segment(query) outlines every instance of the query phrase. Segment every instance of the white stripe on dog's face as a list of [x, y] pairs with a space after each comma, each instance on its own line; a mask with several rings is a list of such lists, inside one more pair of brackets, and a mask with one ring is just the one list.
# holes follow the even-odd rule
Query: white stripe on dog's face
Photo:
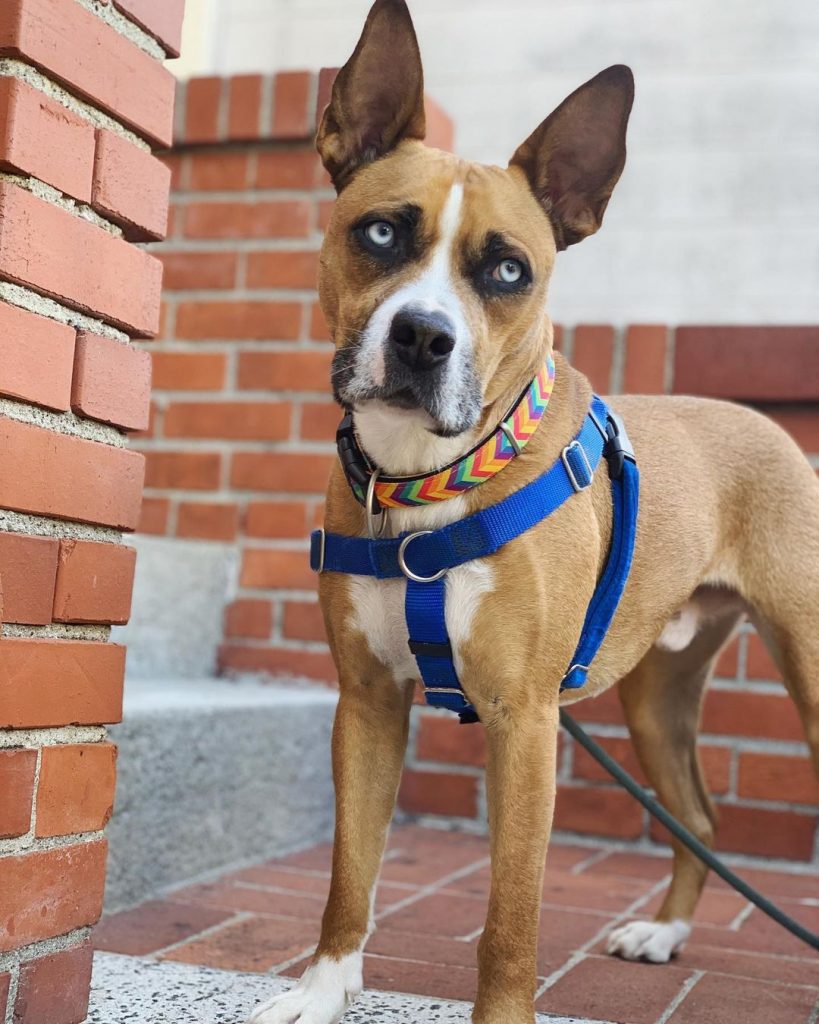
[[[450, 427], [461, 422], [467, 400], [477, 401], [478, 396], [464, 394], [475, 389], [473, 340], [461, 299], [456, 289], [455, 244], [462, 222], [464, 190], [461, 181], [451, 186], [439, 218], [438, 238], [427, 263], [416, 279], [400, 287], [376, 308], [365, 327], [355, 361], [355, 377], [364, 394], [373, 386], [382, 387], [385, 382], [387, 349], [392, 321], [398, 312], [409, 307], [429, 313], [440, 313], [447, 317], [454, 330], [455, 345], [436, 387], [443, 398], [437, 405], [437, 424], [423, 409], [411, 410], [396, 408], [380, 401], [368, 401], [356, 406], [356, 426], [367, 453], [388, 472], [404, 472], [395, 462], [396, 455], [403, 454], [407, 466], [414, 468], [428, 459], [433, 464], [457, 455], [463, 448], [464, 438], [431, 438], [430, 429], [436, 427]], [[400, 434], [402, 444], [395, 446], [396, 431]]]

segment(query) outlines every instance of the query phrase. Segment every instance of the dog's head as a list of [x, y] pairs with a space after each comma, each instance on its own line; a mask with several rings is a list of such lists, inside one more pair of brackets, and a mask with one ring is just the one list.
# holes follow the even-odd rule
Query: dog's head
[[318, 133], [317, 148], [339, 194], [321, 252], [320, 300], [337, 346], [332, 379], [339, 402], [357, 409], [376, 406], [440, 436], [456, 436], [476, 426], [483, 410], [536, 369], [551, 345], [551, 328], [544, 309], [556, 252], [597, 231], [624, 164], [626, 127], [633, 97], [632, 72], [620, 65], [605, 70], [570, 95], [516, 151], [507, 169], [467, 162], [424, 145], [425, 124], [422, 64], [414, 31], [405, 0], [376, 0], [352, 57], [338, 75]]

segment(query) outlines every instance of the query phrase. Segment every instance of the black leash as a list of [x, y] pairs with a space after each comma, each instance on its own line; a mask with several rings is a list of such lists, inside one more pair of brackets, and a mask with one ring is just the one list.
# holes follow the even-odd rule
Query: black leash
[[730, 870], [720, 859], [667, 811], [590, 737], [565, 710], [560, 710], [560, 721], [569, 734], [611, 775], [660, 822], [710, 868], [737, 891], [775, 921], [813, 949], [819, 950], [819, 935], [813, 933], [785, 913]]

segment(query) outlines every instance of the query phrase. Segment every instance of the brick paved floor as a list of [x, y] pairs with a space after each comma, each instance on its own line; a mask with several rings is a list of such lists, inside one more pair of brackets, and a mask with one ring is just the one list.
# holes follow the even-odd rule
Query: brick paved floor
[[[623, 1024], [815, 1024], [819, 1017], [819, 958], [715, 878], [703, 895], [692, 940], [671, 965], [632, 964], [603, 955], [603, 936], [616, 921], [649, 917], [660, 901], [671, 863], [665, 858], [557, 844], [550, 850], [544, 887], [539, 961], [540, 989], [536, 1005], [539, 1011]], [[305, 967], [317, 934], [329, 879], [330, 847], [326, 845], [228, 874], [210, 882], [178, 889], [165, 898], [105, 918], [95, 934], [99, 949], [234, 970], [298, 976]], [[378, 928], [367, 947], [364, 982], [368, 988], [471, 1001], [476, 987], [475, 951], [485, 912], [488, 882], [488, 848], [484, 838], [405, 825], [393, 831], [376, 902]], [[819, 930], [819, 877], [747, 868], [742, 874], [814, 931]]]

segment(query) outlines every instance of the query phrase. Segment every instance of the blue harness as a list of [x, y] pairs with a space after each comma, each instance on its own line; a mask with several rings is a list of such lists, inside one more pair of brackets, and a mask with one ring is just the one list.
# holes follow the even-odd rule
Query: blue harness
[[583, 687], [590, 667], [605, 638], [625, 588], [633, 556], [639, 500], [639, 472], [624, 424], [596, 395], [577, 435], [563, 450], [559, 459], [543, 474], [498, 503], [440, 529], [406, 533], [393, 539], [351, 537], [318, 530], [311, 535], [310, 565], [314, 571], [361, 575], [384, 579], [405, 577], [407, 581], [405, 604], [410, 649], [416, 659], [428, 704], [458, 713], [463, 724], [479, 721], [458, 680], [445, 620], [446, 572], [453, 567], [490, 555], [558, 510], [569, 498], [591, 486], [597, 465], [605, 458], [611, 482], [613, 511], [610, 547], [605, 566], [589, 604], [575, 654], [561, 684], [561, 690]]

